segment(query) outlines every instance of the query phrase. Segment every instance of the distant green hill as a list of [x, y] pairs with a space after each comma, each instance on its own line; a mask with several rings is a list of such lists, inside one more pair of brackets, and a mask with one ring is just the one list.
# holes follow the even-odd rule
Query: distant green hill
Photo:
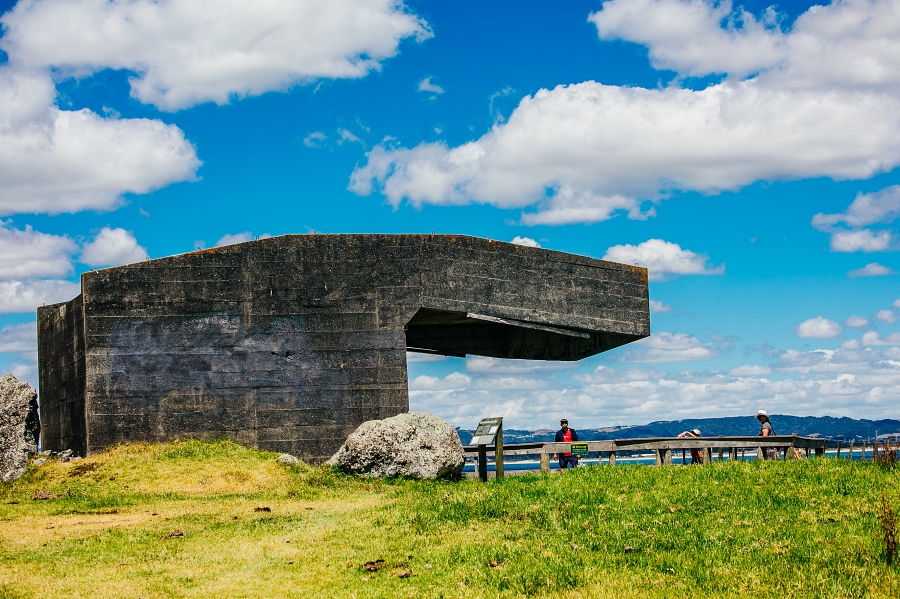
[[[699, 429], [704, 436], [741, 436], [758, 434], [759, 426], [755, 418], [751, 416], [736, 417], [691, 419], [652, 422], [644, 425], [595, 429], [580, 429], [575, 421], [571, 422], [581, 440], [606, 440], [628, 438], [661, 437], [673, 437], [686, 430]], [[777, 434], [823, 437], [830, 440], [870, 440], [877, 436], [894, 433], [900, 435], [900, 420], [887, 419], [881, 420], [871, 420], [846, 418], [776, 415], [771, 415], [771, 421]], [[511, 429], [504, 431], [504, 442], [509, 443], [548, 442], [553, 440], [555, 430], [544, 429], [536, 431]], [[467, 443], [473, 431], [462, 429], [460, 433], [463, 442]]]

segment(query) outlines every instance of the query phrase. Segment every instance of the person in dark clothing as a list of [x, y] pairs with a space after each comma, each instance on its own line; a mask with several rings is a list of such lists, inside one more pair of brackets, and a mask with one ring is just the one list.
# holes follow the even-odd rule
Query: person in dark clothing
[[[765, 410], [759, 410], [756, 417], [761, 426], [758, 436], [775, 436], [774, 430], [770, 422], [768, 414]], [[778, 458], [778, 448], [772, 447], [762, 448], [762, 457], [767, 460]]]
[[[578, 441], [577, 432], [569, 428], [567, 419], [560, 420], [561, 429], [555, 433], [555, 443], [569, 443]], [[572, 452], [561, 452], [557, 454], [560, 469], [564, 469], [577, 466], [579, 457], [570, 453]]]

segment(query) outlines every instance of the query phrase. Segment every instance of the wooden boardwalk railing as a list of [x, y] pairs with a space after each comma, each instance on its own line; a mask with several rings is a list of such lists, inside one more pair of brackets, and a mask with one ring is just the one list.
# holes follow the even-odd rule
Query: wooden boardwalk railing
[[[625, 439], [581, 442], [587, 444], [587, 453], [607, 454], [609, 465], [615, 465], [617, 451], [655, 451], [657, 465], [672, 464], [672, 451], [679, 450], [703, 449], [705, 462], [711, 461], [713, 450], [718, 450], [719, 460], [727, 449], [729, 459], [737, 459], [739, 450], [763, 448], [777, 448], [782, 458], [787, 458], [787, 449], [796, 448], [804, 451], [807, 458], [813, 451], [815, 456], [823, 456], [826, 448], [826, 440], [792, 435], [763, 437], [755, 436], [740, 436], [693, 438], [680, 438], [674, 437]], [[494, 457], [500, 474], [503, 470], [503, 456], [516, 455], [540, 455], [540, 471], [550, 471], [550, 455], [571, 451], [571, 443], [544, 443], [504, 444], [500, 445], [500, 453]], [[479, 446], [464, 446], [466, 454], [478, 456]], [[495, 454], [494, 446], [488, 446], [482, 449], [485, 456]]]

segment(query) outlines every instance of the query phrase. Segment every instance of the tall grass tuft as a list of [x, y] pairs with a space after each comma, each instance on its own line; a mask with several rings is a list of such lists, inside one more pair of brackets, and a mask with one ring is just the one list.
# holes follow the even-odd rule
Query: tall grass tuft
[[873, 460], [883, 468], [891, 470], [895, 468], [900, 460], [900, 442], [885, 441], [882, 445], [880, 452], [876, 444], [874, 451]]
[[878, 515], [881, 523], [882, 531], [882, 538], [885, 548], [885, 557], [888, 566], [891, 566], [896, 555], [897, 551], [897, 518], [892, 506], [888, 500], [884, 492], [882, 491], [878, 508]]

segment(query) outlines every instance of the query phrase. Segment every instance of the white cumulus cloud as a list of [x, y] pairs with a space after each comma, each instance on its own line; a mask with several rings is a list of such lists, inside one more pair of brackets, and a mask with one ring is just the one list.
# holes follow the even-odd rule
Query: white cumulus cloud
[[875, 231], [868, 229], [859, 230], [840, 230], [832, 231], [830, 241], [831, 251], [849, 253], [860, 251], [867, 253], [889, 251], [895, 245], [893, 241], [894, 235], [892, 231]]
[[887, 309], [878, 311], [875, 315], [875, 317], [881, 324], [893, 324], [896, 322], [896, 318], [893, 312]]
[[869, 331], [863, 335], [860, 341], [862, 345], [867, 347], [874, 346], [895, 346], [900, 345], [900, 332], [882, 336], [874, 331]]
[[671, 305], [664, 303], [660, 301], [651, 299], [649, 302], [650, 312], [653, 313], [666, 313], [671, 311], [672, 309]]
[[892, 268], [882, 265], [876, 262], [865, 265], [863, 268], [852, 270], [847, 273], [849, 277], [854, 278], [864, 276], [883, 276], [896, 274]]
[[422, 375], [416, 377], [410, 381], [409, 385], [410, 391], [419, 390], [439, 390], [443, 391], [463, 389], [468, 387], [472, 381], [470, 377], [458, 372], [454, 372], [446, 376], [442, 379], [437, 377]]
[[531, 238], [519, 236], [515, 236], [511, 242], [511, 243], [530, 247], [539, 248], [541, 247], [539, 243], [535, 240]]
[[645, 44], [656, 67], [674, 69], [681, 75], [729, 74], [723, 81], [701, 90], [681, 89], [676, 83], [660, 90], [608, 85], [592, 81], [543, 89], [523, 98], [509, 118], [475, 140], [452, 148], [442, 142], [422, 143], [410, 149], [386, 143], [367, 153], [367, 163], [355, 168], [348, 188], [363, 196], [379, 190], [395, 207], [405, 200], [414, 205], [484, 203], [503, 208], [535, 208], [522, 214], [523, 225], [602, 221], [621, 213], [640, 220], [655, 214], [644, 202], [657, 202], [673, 191], [688, 190], [710, 193], [738, 189], [757, 180], [791, 180], [824, 176], [840, 179], [866, 178], [900, 165], [900, 13], [891, 0], [851, 0], [809, 10], [797, 19], [790, 33], [778, 29], [779, 17], [769, 10], [761, 20], [745, 13], [733, 13], [728, 2], [715, 4], [701, 0], [612, 0], [591, 16], [602, 39], [621, 39]]
[[764, 376], [770, 375], [772, 371], [769, 367], [758, 365], [745, 365], [730, 370], [728, 374], [732, 376], [739, 377]]
[[859, 251], [868, 252], [887, 251], [897, 249], [896, 232], [890, 229], [873, 229], [865, 227], [875, 224], [890, 224], [900, 216], [900, 186], [895, 185], [873, 193], [865, 194], [859, 193], [845, 211], [835, 214], [817, 213], [812, 220], [812, 224], [817, 229], [831, 234], [831, 250], [838, 252], [854, 252]]
[[829, 214], [819, 213], [814, 216], [812, 222], [814, 226], [823, 228], [840, 224], [855, 227], [862, 227], [882, 223], [890, 223], [900, 217], [900, 185], [894, 185], [874, 193], [864, 194], [860, 192], [844, 212], [836, 214]]
[[526, 360], [512, 359], [500, 359], [473, 355], [466, 358], [465, 365], [466, 371], [473, 374], [482, 375], [500, 376], [519, 375], [535, 373], [551, 373], [576, 368], [577, 364], [573, 362], [559, 361]]
[[420, 81], [418, 85], [418, 91], [425, 92], [437, 95], [445, 93], [444, 89], [438, 85], [432, 82], [432, 77], [429, 76]]
[[132, 233], [121, 228], [103, 227], [92, 241], [84, 245], [82, 252], [79, 259], [82, 263], [92, 266], [115, 266], [142, 261], [149, 257], [146, 248], [140, 246]]
[[860, 316], [856, 315], [852, 315], [846, 319], [844, 324], [849, 327], [854, 328], [865, 328], [869, 326], [869, 322], [867, 318]]
[[645, 363], [684, 362], [704, 360], [708, 360], [721, 356], [725, 349], [729, 349], [734, 342], [730, 339], [725, 339], [718, 342], [704, 343], [695, 336], [681, 333], [660, 332], [652, 335], [635, 343], [622, 352], [621, 362], [630, 363]]
[[62, 75], [85, 76], [106, 68], [127, 70], [136, 74], [130, 78], [132, 96], [143, 102], [171, 111], [210, 101], [225, 105], [232, 98], [256, 95], [319, 79], [360, 78], [381, 67], [382, 61], [397, 54], [401, 40], [412, 37], [422, 40], [432, 36], [427, 24], [395, 0], [261, 0], [252, 3], [239, 0], [81, 0], [33, 0], [20, 2], [0, 19], [6, 31], [0, 47], [9, 54], [11, 63], [35, 68], [52, 67]]
[[49, 277], [63, 277], [69, 275], [72, 270], [71, 258], [77, 247], [74, 241], [67, 237], [48, 234], [35, 231], [27, 224], [24, 229], [13, 228], [10, 221], [0, 221], [0, 280], [21, 279]]
[[80, 292], [80, 285], [74, 282], [62, 280], [25, 280], [23, 281], [0, 281], [0, 314], [33, 312], [39, 306], [67, 301], [77, 296]]
[[[223, 236], [216, 242], [214, 247], [218, 247], [240, 243], [246, 242], [255, 239], [254, 235], [249, 230], [234, 234], [226, 234]], [[264, 233], [258, 237], [261, 239], [272, 237], [269, 233]]]
[[61, 110], [54, 105], [55, 90], [48, 74], [17, 71], [8, 66], [0, 66], [0, 214], [74, 212], [87, 209], [105, 210], [118, 206], [123, 193], [146, 193], [175, 182], [194, 179], [200, 164], [193, 146], [178, 127], [157, 120], [104, 118], [86, 109], [75, 111]]
[[315, 131], [306, 136], [303, 140], [304, 145], [311, 148], [320, 147], [325, 140], [327, 139], [327, 135], [319, 131]]
[[0, 331], [0, 354], [19, 354], [22, 358], [36, 359], [37, 345], [37, 339], [36, 322], [18, 324], [4, 326]]
[[739, 78], [757, 75], [761, 80], [789, 88], [832, 89], [843, 86], [880, 91], [897, 89], [900, 84], [900, 13], [893, 0], [845, 0], [822, 6], [813, 6], [797, 18], [788, 32], [779, 25], [779, 16], [771, 6], [759, 18], [742, 9], [735, 11], [731, 1], [691, 0], [613, 0], [603, 3], [601, 10], [589, 16], [602, 39], [624, 39], [647, 46], [652, 64], [657, 68], [673, 70], [688, 77], [720, 73]]
[[807, 320], [799, 324], [796, 331], [798, 337], [802, 338], [825, 339], [832, 339], [840, 335], [842, 331], [842, 326], [836, 322], [819, 316]]
[[708, 257], [682, 248], [677, 244], [659, 239], [651, 239], [637, 245], [624, 244], [610, 247], [601, 259], [628, 264], [637, 264], [648, 269], [650, 280], [661, 281], [681, 275], [712, 275], [725, 274], [725, 265], [707, 266]]

